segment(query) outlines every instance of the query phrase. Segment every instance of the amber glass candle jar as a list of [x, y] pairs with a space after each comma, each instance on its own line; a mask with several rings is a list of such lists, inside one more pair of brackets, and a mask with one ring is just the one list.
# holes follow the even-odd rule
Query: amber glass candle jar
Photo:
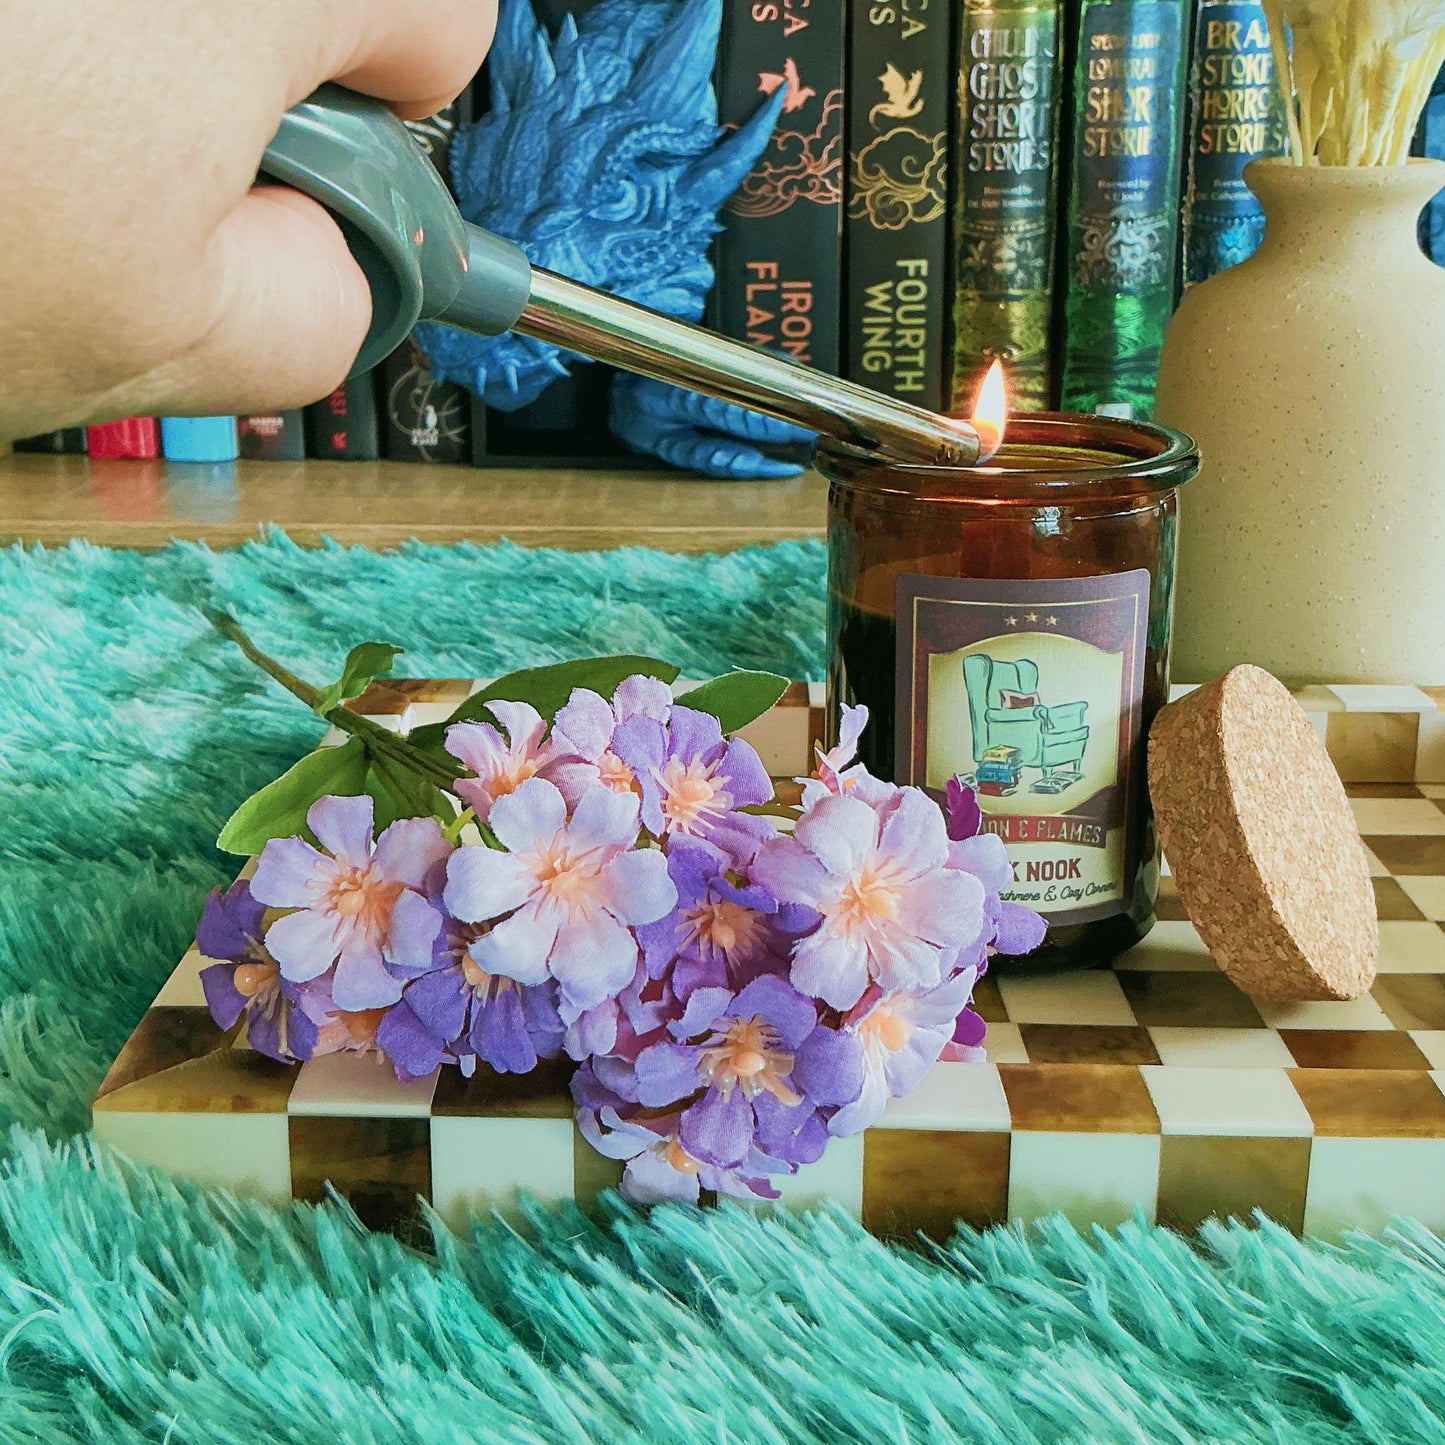
[[829, 720], [835, 729], [839, 703], [869, 706], [861, 758], [878, 776], [924, 788], [941, 802], [948, 779], [957, 776], [977, 789], [986, 829], [1001, 835], [1014, 868], [1011, 898], [1042, 911], [1051, 926], [1043, 945], [1025, 959], [997, 959], [999, 969], [1036, 971], [1102, 965], [1143, 937], [1153, 923], [1160, 861], [1145, 780], [1145, 740], [1151, 720], [1167, 699], [1176, 530], [1176, 488], [1197, 471], [1198, 455], [1189, 439], [1160, 427], [1103, 417], [1039, 413], [1010, 418], [1006, 442], [987, 465], [964, 469], [893, 465], [847, 450], [823, 448], [816, 463], [829, 479]]

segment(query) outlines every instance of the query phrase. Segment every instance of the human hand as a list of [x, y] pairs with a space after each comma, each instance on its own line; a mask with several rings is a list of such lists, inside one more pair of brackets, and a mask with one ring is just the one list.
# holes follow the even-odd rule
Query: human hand
[[116, 0], [80, 8], [0, 0], [0, 136], [0, 446], [17, 436], [122, 415], [242, 413], [302, 405], [327, 393], [342, 381], [370, 325], [370, 293], [334, 222], [318, 203], [282, 187], [251, 188], [259, 161], [284, 112], [328, 79], [389, 101], [404, 119], [422, 117], [448, 104], [477, 71], [494, 30], [497, 0]]

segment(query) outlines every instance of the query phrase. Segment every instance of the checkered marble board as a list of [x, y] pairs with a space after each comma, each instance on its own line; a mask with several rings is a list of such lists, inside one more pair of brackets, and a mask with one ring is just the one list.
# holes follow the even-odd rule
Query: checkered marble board
[[[789, 1207], [832, 1199], [879, 1233], [946, 1233], [956, 1218], [978, 1225], [1062, 1211], [1078, 1223], [1115, 1224], [1135, 1212], [1187, 1230], [1208, 1217], [1264, 1211], [1297, 1231], [1330, 1237], [1353, 1225], [1376, 1229], [1399, 1212], [1445, 1230], [1445, 689], [1334, 686], [1298, 693], [1341, 772], [1369, 850], [1382, 936], [1381, 972], [1371, 995], [1349, 1003], [1262, 1004], [1240, 993], [1213, 965], [1166, 874], [1153, 933], [1109, 970], [982, 982], [976, 1002], [989, 1023], [987, 1064], [942, 1064], [863, 1137], [834, 1141], [825, 1158], [782, 1184]], [[563, 1063], [524, 1077], [460, 1077], [455, 1069], [403, 1085], [373, 1056], [335, 1054], [291, 1069], [224, 1042], [205, 1009], [195, 951], [183, 958], [108, 1074], [93, 1107], [95, 1134], [130, 1156], [202, 1182], [272, 1199], [322, 1199], [328, 1185], [346, 1195], [369, 1224], [386, 1228], [413, 1212], [420, 1196], [457, 1226], [476, 1208], [510, 1208], [519, 1190], [587, 1203], [621, 1176], [574, 1132]], [[799, 684], [747, 733], [780, 779], [804, 773], [823, 721], [821, 688]], [[476, 683], [392, 681], [369, 692], [357, 708], [401, 730], [444, 718]]]

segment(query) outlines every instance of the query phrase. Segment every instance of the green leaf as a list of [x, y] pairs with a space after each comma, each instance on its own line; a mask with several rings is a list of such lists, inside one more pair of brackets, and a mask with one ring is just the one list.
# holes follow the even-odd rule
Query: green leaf
[[351, 649], [345, 661], [341, 679], [322, 690], [314, 710], [322, 716], [345, 700], [361, 695], [375, 678], [389, 672], [395, 657], [405, 650], [392, 644], [371, 641], [359, 644]]
[[789, 680], [772, 673], [740, 670], [720, 676], [675, 699], [679, 705], [710, 714], [717, 718], [725, 734], [731, 734], [764, 714], [780, 700], [789, 685]]
[[680, 672], [676, 666], [647, 656], [618, 655], [567, 662], [508, 674], [465, 700], [444, 723], [428, 725], [412, 730], [407, 741], [429, 751], [441, 751], [446, 728], [460, 721], [491, 720], [485, 706], [489, 701], [504, 700], [530, 703], [548, 722], [567, 701], [574, 688], [587, 688], [609, 698], [621, 681], [638, 673], [671, 684]]
[[375, 806], [375, 830], [378, 835], [393, 822], [408, 817], [434, 817], [444, 823], [451, 820], [453, 811], [435, 785], [408, 770], [379, 766], [374, 758], [366, 772], [364, 791], [373, 798]]
[[354, 796], [364, 791], [368, 758], [363, 742], [354, 737], [341, 746], [320, 749], [304, 757], [287, 772], [246, 800], [225, 823], [216, 845], [225, 852], [246, 856], [259, 855], [266, 842], [274, 838], [301, 835], [310, 838], [305, 819], [312, 802], [325, 795]]

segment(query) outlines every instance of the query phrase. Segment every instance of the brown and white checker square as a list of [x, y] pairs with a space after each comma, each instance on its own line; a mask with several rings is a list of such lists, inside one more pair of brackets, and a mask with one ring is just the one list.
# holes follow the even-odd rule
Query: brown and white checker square
[[[833, 1201], [879, 1233], [945, 1235], [957, 1219], [979, 1226], [1061, 1211], [1080, 1225], [1118, 1223], [1134, 1212], [1186, 1230], [1212, 1215], [1246, 1217], [1257, 1208], [1296, 1230], [1333, 1237], [1352, 1225], [1379, 1229], [1398, 1211], [1445, 1230], [1445, 731], [1439, 727], [1445, 690], [1337, 688], [1307, 690], [1301, 698], [1340, 766], [1371, 857], [1382, 944], [1379, 976], [1369, 996], [1349, 1002], [1259, 1003], [1245, 996], [1212, 964], [1165, 871], [1154, 931], [1112, 969], [1035, 979], [984, 978], [975, 1005], [989, 1023], [987, 1064], [943, 1064], [861, 1138], [835, 1141], [824, 1158], [781, 1184], [786, 1206]], [[96, 1135], [135, 1157], [194, 1179], [275, 1200], [322, 1198], [328, 1185], [347, 1195], [368, 1224], [386, 1225], [408, 1216], [420, 1196], [459, 1228], [472, 1211], [512, 1208], [519, 1192], [586, 1203], [619, 1180], [621, 1166], [592, 1152], [573, 1126], [563, 1063], [521, 1079], [446, 1070], [404, 1086], [373, 1056], [335, 1055], [291, 1069], [226, 1044], [206, 1012], [193, 950], [169, 979], [104, 1083], [94, 1109]], [[823, 728], [821, 689], [795, 685], [776, 710], [749, 730], [771, 771], [784, 780], [807, 772]], [[377, 716], [404, 730], [445, 716], [480, 683], [400, 681], [366, 695]]]

